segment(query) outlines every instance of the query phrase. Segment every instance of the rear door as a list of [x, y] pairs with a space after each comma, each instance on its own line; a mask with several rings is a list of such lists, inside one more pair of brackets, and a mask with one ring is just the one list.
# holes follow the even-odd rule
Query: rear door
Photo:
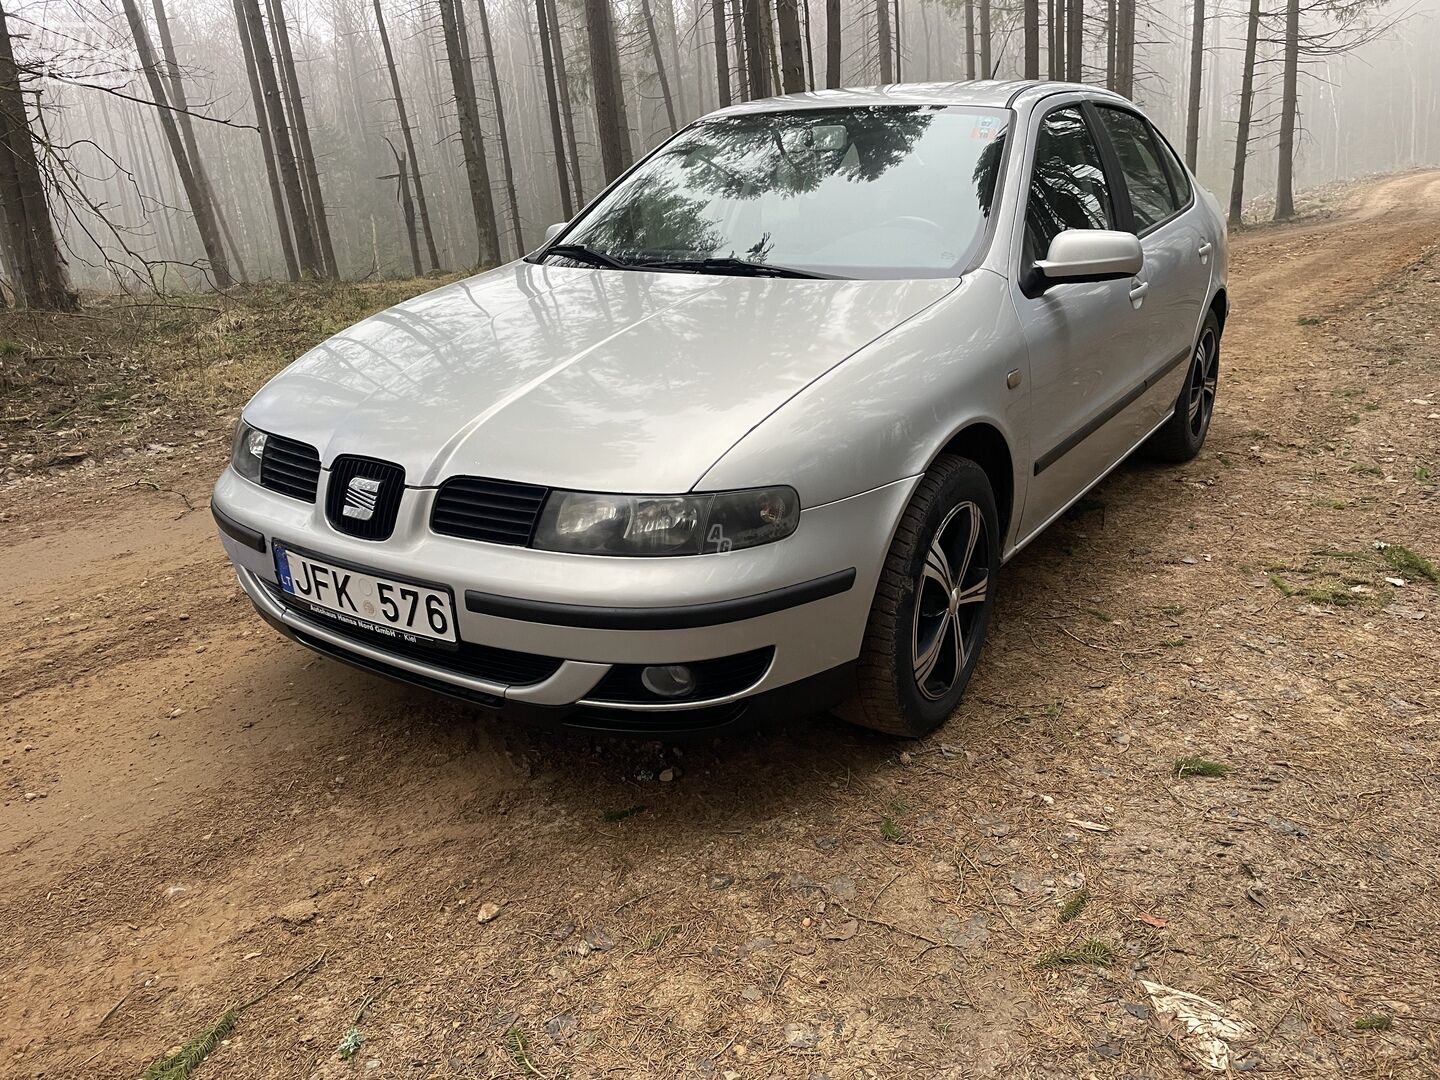
[[1143, 292], [1135, 304], [1143, 325], [1143, 375], [1150, 387], [1127, 419], [1136, 441], [1164, 418], [1177, 399], [1195, 341], [1202, 310], [1208, 298], [1212, 243], [1205, 234], [1205, 220], [1185, 171], [1169, 147], [1144, 117], [1120, 106], [1095, 102], [1102, 145], [1123, 178], [1131, 229], [1140, 239], [1144, 251]]
[[1144, 378], [1145, 347], [1143, 317], [1130, 298], [1138, 280], [1053, 283], [1041, 293], [1036, 286], [1034, 264], [1045, 257], [1053, 237], [1068, 229], [1126, 229], [1122, 190], [1117, 192], [1084, 99], [1068, 95], [1049, 107], [1032, 127], [1033, 137], [1024, 221], [1013, 257], [1012, 293], [1026, 340], [1030, 362], [1029, 427], [1033, 460], [1019, 536], [1027, 539], [1095, 481], [1133, 444], [1127, 411], [1134, 400], [1131, 389]]

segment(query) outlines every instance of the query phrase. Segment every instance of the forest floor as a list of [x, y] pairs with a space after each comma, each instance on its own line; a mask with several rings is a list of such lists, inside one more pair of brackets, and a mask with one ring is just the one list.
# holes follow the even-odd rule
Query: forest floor
[[328, 329], [421, 283], [275, 292], [271, 302], [195, 311], [98, 307], [83, 321], [4, 316], [5, 356], [55, 355], [42, 378], [10, 369], [0, 440], [0, 842], [0, 1077], [129, 1078], [252, 998], [197, 1073], [203, 1077], [1169, 1077], [1201, 1074], [1205, 1050], [1155, 984], [1203, 996], [1235, 1022], [1223, 1051], [1231, 1071], [1292, 1076], [1440, 1076], [1440, 595], [1440, 459], [1440, 172], [1370, 182], [1315, 219], [1236, 235], [1219, 404], [1206, 452], [1184, 468], [1124, 467], [1006, 568], [990, 643], [962, 711], [932, 739], [901, 745], [821, 717], [722, 743], [674, 747], [538, 733], [314, 657], [264, 627], [236, 589], [205, 508], [236, 407], [263, 374]]

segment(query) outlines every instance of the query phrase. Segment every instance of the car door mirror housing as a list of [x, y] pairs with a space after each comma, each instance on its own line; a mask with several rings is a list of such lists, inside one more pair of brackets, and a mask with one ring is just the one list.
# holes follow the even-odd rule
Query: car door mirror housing
[[558, 222], [548, 225], [545, 231], [544, 239], [547, 244], [555, 239], [567, 226], [569, 222]]
[[1100, 282], [1134, 277], [1142, 270], [1144, 261], [1143, 251], [1137, 235], [1119, 230], [1063, 230], [1051, 241], [1046, 257], [1034, 267], [1046, 285], [1068, 282]]

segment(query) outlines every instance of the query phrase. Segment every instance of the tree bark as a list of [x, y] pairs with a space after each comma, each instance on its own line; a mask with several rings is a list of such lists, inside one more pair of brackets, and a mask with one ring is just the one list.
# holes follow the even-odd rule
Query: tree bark
[[1118, 32], [1117, 20], [1118, 16], [1117, 0], [1107, 0], [1106, 35], [1106, 76], [1105, 85], [1107, 89], [1115, 90]]
[[804, 92], [806, 88], [804, 56], [799, 13], [798, 0], [776, 0], [783, 92], [787, 94]]
[[750, 100], [753, 96], [750, 90], [749, 77], [749, 65], [745, 49], [746, 36], [744, 30], [744, 21], [741, 6], [741, 0], [730, 0], [730, 8], [735, 60], [735, 68], [737, 73], [739, 97], [741, 101]]
[[493, 43], [485, 0], [476, 0], [479, 14], [481, 34], [486, 53], [488, 72], [497, 126], [497, 136], [500, 142], [503, 176], [507, 197], [517, 258], [524, 254], [525, 250], [517, 197], [509, 138], [507, 130]]
[[545, 0], [551, 34], [560, 110], [565, 133], [572, 185], [577, 206], [583, 205], [586, 200], [577, 143], [573, 108], [569, 88], [565, 49], [555, 0]]
[[146, 80], [157, 111], [157, 116], [168, 145], [194, 218], [216, 288], [227, 288], [234, 283], [223, 247], [213, 207], [206, 190], [199, 180], [188, 156], [163, 84], [145, 23], [134, 0], [121, 0]]
[[1023, 10], [1024, 64], [1024, 78], [1033, 80], [1040, 78], [1040, 19], [1039, 0], [1024, 0]]
[[1046, 48], [1047, 78], [1057, 81], [1063, 68], [1063, 58], [1060, 53], [1061, 31], [1056, 14], [1064, 0], [1046, 0]]
[[1066, 67], [1065, 78], [1072, 82], [1082, 82], [1084, 77], [1083, 72], [1083, 37], [1084, 15], [1083, 0], [1067, 0], [1066, 27]]
[[1133, 97], [1134, 88], [1135, 32], [1135, 0], [1117, 0], [1117, 38], [1115, 46], [1116, 58], [1116, 72], [1114, 82], [1115, 91], [1125, 97], [1129, 98]]
[[973, 81], [977, 78], [976, 71], [975, 9], [975, 0], [965, 0], [964, 7], [965, 53], [965, 60], [966, 80]]
[[816, 77], [812, 33], [810, 0], [801, 0], [801, 8], [803, 20], [803, 27], [805, 58], [808, 72], [806, 82], [807, 87], [810, 91], [814, 91], [816, 87]]
[[397, 194], [401, 204], [404, 222], [415, 277], [422, 275], [422, 265], [417, 235], [415, 206], [410, 193], [406, 157], [398, 152], [392, 144], [386, 139], [395, 159], [397, 172]]
[[1244, 186], [1251, 121], [1253, 111], [1255, 67], [1261, 11], [1261, 0], [1251, 0], [1247, 24], [1247, 34], [1243, 62], [1235, 152], [1228, 220], [1230, 227], [1238, 229], [1242, 224]]
[[629, 137], [623, 115], [623, 97], [609, 0], [584, 0], [598, 138], [606, 182], [612, 181], [626, 169], [631, 159]]
[[875, 0], [877, 47], [879, 55], [880, 75], [879, 81], [884, 85], [894, 82], [893, 65], [893, 51], [889, 7], [889, 0]]
[[892, 21], [894, 44], [894, 79], [898, 83], [903, 81], [902, 64], [903, 51], [902, 42], [901, 0], [894, 0], [892, 16]]
[[0, 7], [0, 224], [3, 228], [3, 246], [11, 273], [16, 305], [43, 310], [74, 311], [78, 306], [76, 294], [70, 289], [58, 247], [57, 235], [44, 190], [18, 66], [15, 61], [6, 13]]
[[1286, 10], [1282, 91], [1276, 197], [1274, 220], [1280, 221], [1294, 216], [1293, 175], [1295, 136], [1298, 114], [1298, 77], [1300, 0], [1288, 0]]
[[1199, 121], [1202, 91], [1204, 48], [1205, 0], [1193, 0], [1194, 7], [1190, 48], [1190, 63], [1185, 152], [1185, 163], [1194, 172], [1198, 153]]
[[295, 139], [295, 149], [301, 170], [318, 248], [325, 276], [337, 279], [338, 270], [302, 97], [282, 0], [265, 0], [270, 12], [280, 68], [290, 105], [291, 121]]
[[674, 132], [678, 126], [674, 102], [665, 68], [660, 42], [656, 27], [650, 0], [641, 0], [641, 11], [662, 95], [670, 132]]
[[841, 84], [842, 43], [841, 8], [840, 0], [826, 0], [826, 88], [839, 88]]
[[980, 0], [980, 77], [984, 79], [991, 79], [995, 74], [992, 68], [991, 2], [991, 0]]
[[563, 216], [567, 221], [575, 215], [570, 186], [567, 177], [566, 155], [557, 95], [556, 83], [546, 5], [545, 0], [536, 0], [536, 5], [543, 72], [552, 137], [555, 166]]
[[171, 102], [177, 111], [176, 117], [185, 147], [198, 182], [205, 192], [218, 227], [234, 261], [239, 278], [243, 281], [248, 278], [242, 255], [232, 236], [225, 216], [221, 210], [202, 158], [197, 141], [174, 45], [163, 0], [152, 0]]
[[257, 69], [257, 64], [246, 13], [241, 0], [234, 0], [233, 6], [251, 95], [273, 209], [289, 281], [300, 281], [301, 273], [292, 236], [272, 135], [271, 124], [267, 116], [265, 99]]
[[[438, 251], [433, 232], [411, 127], [388, 33], [383, 16], [380, 0], [374, 0], [374, 11], [385, 61], [388, 71], [407, 158], [412, 166], [414, 190], [414, 202], [417, 206], [426, 246], [426, 252], [431, 270], [436, 271], [440, 269]], [[417, 277], [420, 272], [417, 266]]]
[[714, 40], [713, 44], [716, 73], [717, 103], [722, 108], [732, 105], [729, 61], [727, 44], [725, 0], [712, 0], [711, 7]]
[[[770, 77], [766, 61], [765, 36], [765, 12], [762, 0], [742, 0], [743, 24], [749, 95], [750, 99], [761, 99], [771, 96]], [[887, 0], [878, 0], [883, 4]]]
[[468, 49], [462, 44], [460, 0], [439, 0], [443, 33], [455, 102], [461, 143], [469, 190], [471, 207], [477, 229], [477, 249], [476, 264], [483, 267], [499, 263], [498, 233], [488, 170], [479, 123]]

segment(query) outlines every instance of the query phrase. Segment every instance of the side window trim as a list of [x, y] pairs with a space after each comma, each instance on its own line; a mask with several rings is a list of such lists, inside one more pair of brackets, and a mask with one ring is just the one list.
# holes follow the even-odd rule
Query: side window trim
[[1115, 211], [1117, 229], [1139, 235], [1134, 227], [1134, 218], [1128, 185], [1118, 157], [1102, 119], [1092, 99], [1087, 98], [1080, 104], [1098, 148], [1112, 196], [1112, 205]]
[[[1090, 99], [1084, 103], [1093, 115], [1092, 126], [1098, 130], [1097, 141], [1101, 143], [1101, 153], [1106, 162], [1107, 176], [1113, 172], [1112, 184], [1124, 192], [1126, 230], [1131, 232], [1141, 239], [1162, 228], [1192, 208], [1196, 199], [1193, 181], [1188, 182], [1189, 198], [1171, 214], [1141, 230], [1135, 230], [1128, 185], [1102, 117], [1098, 116], [1100, 107], [1133, 116], [1148, 133], [1153, 151], [1164, 175], [1174, 203], [1179, 203], [1179, 193], [1175, 191], [1174, 180], [1164, 162], [1164, 154], [1159, 143], [1163, 142], [1165, 148], [1173, 155], [1173, 147], [1145, 117], [1131, 109], [1105, 101], [1097, 105]], [[1184, 166], [1176, 154], [1175, 160], [1183, 170]]]

